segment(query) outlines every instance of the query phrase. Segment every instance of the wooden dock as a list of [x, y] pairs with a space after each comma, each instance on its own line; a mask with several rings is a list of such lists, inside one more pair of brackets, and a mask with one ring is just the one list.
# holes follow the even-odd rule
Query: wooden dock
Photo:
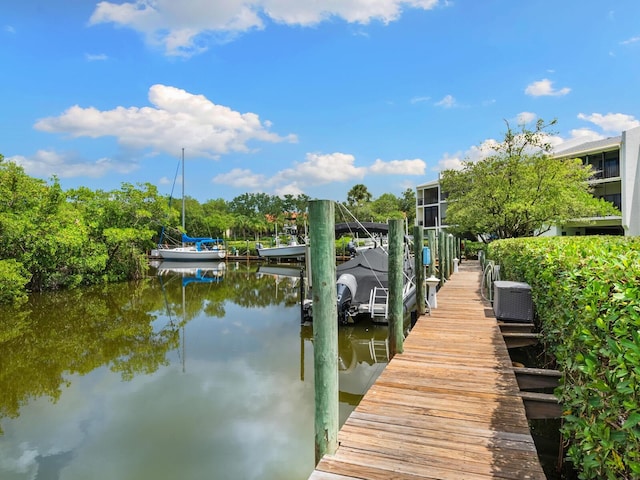
[[405, 341], [403, 353], [395, 356], [349, 417], [339, 433], [339, 447], [335, 455], [324, 455], [309, 480], [399, 479], [409, 480], [428, 479], [545, 479], [529, 429], [522, 399], [506, 346], [490, 305], [482, 300], [479, 292], [481, 272], [478, 262], [462, 262], [459, 269], [438, 293], [438, 307], [428, 316], [421, 317]]

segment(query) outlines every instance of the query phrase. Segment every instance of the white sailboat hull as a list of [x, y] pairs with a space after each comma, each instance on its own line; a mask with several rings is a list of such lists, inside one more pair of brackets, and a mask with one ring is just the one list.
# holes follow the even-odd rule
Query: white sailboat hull
[[177, 248], [158, 249], [158, 253], [161, 258], [165, 260], [176, 261], [215, 261], [224, 259], [226, 255], [226, 251], [222, 249], [204, 250], [198, 250], [194, 247], [175, 247]]

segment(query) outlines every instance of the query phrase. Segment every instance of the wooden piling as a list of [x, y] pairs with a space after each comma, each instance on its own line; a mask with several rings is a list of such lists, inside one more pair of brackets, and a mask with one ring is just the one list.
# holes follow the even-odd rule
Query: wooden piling
[[414, 268], [415, 272], [416, 296], [417, 311], [419, 315], [424, 315], [426, 311], [425, 273], [425, 267], [423, 263], [424, 234], [422, 226], [414, 226], [414, 233], [413, 237], [414, 241], [414, 252], [415, 264]]
[[309, 202], [309, 222], [313, 308], [314, 367], [315, 385], [315, 454], [316, 464], [326, 454], [334, 454], [337, 448], [337, 436], [339, 427], [338, 358], [338, 332], [336, 278], [336, 273], [334, 202], [327, 200], [315, 200]]
[[390, 357], [403, 352], [404, 333], [403, 330], [403, 300], [402, 296], [403, 284], [403, 221], [400, 219], [391, 219], [389, 223], [388, 289], [388, 309], [389, 339]]
[[457, 258], [456, 251], [456, 240], [457, 240], [455, 236], [451, 235], [450, 240], [451, 255], [450, 256], [450, 274], [454, 272], [455, 263], [453, 259]]
[[446, 269], [447, 265], [446, 256], [446, 237], [445, 233], [441, 231], [438, 236], [438, 260], [439, 270], [440, 286], [442, 287], [446, 280]]
[[437, 252], [436, 237], [436, 232], [433, 230], [428, 230], [428, 243], [430, 251], [430, 260], [428, 270], [428, 277], [435, 276], [435, 265]]

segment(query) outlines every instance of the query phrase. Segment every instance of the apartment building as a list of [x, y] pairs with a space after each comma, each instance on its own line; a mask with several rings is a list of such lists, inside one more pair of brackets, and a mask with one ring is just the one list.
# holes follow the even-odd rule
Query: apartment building
[[446, 228], [446, 196], [441, 188], [439, 179], [416, 186], [416, 221], [417, 225], [421, 226], [426, 230], [432, 229], [437, 230], [441, 228]]
[[[636, 236], [640, 235], [640, 126], [625, 131], [619, 136], [581, 144], [569, 149], [561, 150], [555, 154], [555, 158], [580, 158], [584, 163], [592, 166], [594, 175], [590, 182], [593, 188], [593, 194], [614, 204], [621, 212], [620, 216], [575, 219], [562, 226], [554, 226], [544, 234], [549, 236], [602, 234]], [[446, 228], [446, 194], [441, 190], [439, 179], [416, 186], [416, 223], [426, 229]]]

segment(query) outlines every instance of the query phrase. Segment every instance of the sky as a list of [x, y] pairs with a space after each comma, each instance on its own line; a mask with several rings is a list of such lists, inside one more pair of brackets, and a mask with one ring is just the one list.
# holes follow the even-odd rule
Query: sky
[[88, 0], [4, 0], [0, 6], [0, 155], [23, 166], [27, 174], [47, 180], [57, 176], [64, 190], [81, 186], [108, 191], [120, 188], [123, 183], [156, 185], [161, 194], [180, 196], [180, 160], [184, 149], [186, 194], [202, 202], [220, 197], [228, 201], [247, 192], [263, 192], [271, 195], [306, 194], [312, 198], [345, 201], [351, 187], [364, 183], [374, 198], [389, 192], [399, 197], [408, 188], [437, 179], [440, 171], [486, 155], [486, 146], [503, 137], [507, 127], [557, 119], [551, 140], [557, 152], [580, 143], [615, 136], [640, 124], [640, 2], [636, 0], [175, 0], [102, 1]]

